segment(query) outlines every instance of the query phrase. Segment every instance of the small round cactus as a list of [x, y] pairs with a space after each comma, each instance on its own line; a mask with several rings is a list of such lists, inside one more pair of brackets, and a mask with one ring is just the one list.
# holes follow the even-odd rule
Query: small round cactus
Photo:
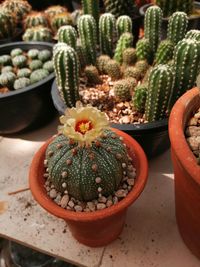
[[12, 60], [10, 55], [4, 55], [0, 56], [0, 66], [12, 65], [10, 64], [12, 64]]
[[22, 68], [26, 66], [27, 64], [27, 60], [26, 56], [22, 55], [18, 55], [20, 56], [16, 56], [13, 58], [12, 59], [13, 66], [20, 68]]
[[24, 21], [24, 27], [25, 29], [41, 25], [41, 26], [48, 27], [49, 25], [48, 20], [46, 16], [43, 12], [36, 12], [34, 11], [27, 15]]
[[153, 52], [150, 45], [149, 40], [145, 38], [143, 38], [137, 42], [136, 47], [136, 53], [138, 60], [147, 60], [148, 63], [151, 64], [153, 60]]
[[50, 73], [54, 71], [54, 65], [52, 60], [48, 61], [43, 64], [43, 69], [45, 69]]
[[133, 40], [133, 35], [130, 33], [123, 33], [117, 43], [116, 49], [115, 50], [114, 59], [121, 64], [123, 59], [123, 54], [124, 50], [132, 46]]
[[45, 62], [51, 59], [52, 55], [52, 54], [48, 49], [44, 49], [44, 50], [39, 51], [38, 55], [38, 59], [42, 61], [43, 62]]
[[161, 41], [158, 47], [155, 57], [155, 63], [158, 64], [165, 64], [169, 62], [173, 57], [174, 48], [174, 44], [169, 40], [166, 39], [166, 40]]
[[27, 54], [29, 58], [33, 59], [37, 59], [39, 52], [39, 50], [37, 49], [30, 49]]
[[23, 54], [23, 50], [20, 48], [14, 48], [16, 49], [12, 49], [10, 53], [11, 57], [13, 57], [18, 56]]
[[0, 76], [0, 85], [4, 87], [4, 86], [9, 88], [10, 89], [14, 88], [13, 87], [14, 82], [16, 78], [15, 74], [12, 72], [4, 72], [6, 73], [2, 73]]
[[136, 87], [138, 82], [137, 81], [135, 78], [129, 77], [130, 78], [126, 78], [127, 82], [130, 84], [131, 88], [131, 92], [133, 92], [135, 90], [135, 86]]
[[131, 98], [131, 88], [130, 83], [125, 79], [123, 79], [118, 81], [114, 84], [113, 89], [114, 89], [114, 93], [116, 97], [119, 101], [129, 101]]
[[49, 19], [53, 18], [55, 15], [63, 13], [68, 11], [67, 10], [66, 7], [59, 5], [52, 5], [54, 6], [49, 6], [47, 9], [46, 8], [44, 12], [46, 16], [47, 15], [49, 18]]
[[149, 65], [147, 61], [145, 60], [140, 60], [136, 62], [135, 67], [136, 68], [141, 72], [141, 76], [144, 76], [149, 67]]
[[26, 78], [29, 78], [31, 74], [31, 70], [28, 68], [21, 68], [23, 69], [19, 69], [17, 72], [17, 77], [20, 78], [24, 78], [22, 77]]
[[135, 80], [140, 80], [141, 76], [141, 72], [138, 68], [134, 67], [131, 66], [131, 67], [126, 68], [124, 72], [124, 77], [127, 78], [131, 77], [137, 79]]
[[66, 25], [70, 25], [72, 24], [72, 20], [71, 16], [68, 12], [64, 12], [56, 15], [52, 18], [51, 18], [50, 22], [53, 32], [56, 33], [60, 27]]
[[106, 72], [106, 65], [109, 60], [110, 60], [110, 57], [107, 55], [101, 55], [97, 58], [96, 65], [98, 70], [101, 74], [105, 74]]
[[113, 60], [109, 60], [105, 65], [105, 69], [106, 73], [110, 76], [112, 80], [116, 80], [120, 79], [121, 75], [121, 72], [120, 65], [117, 61]]
[[61, 27], [60, 27], [57, 34], [58, 38], [58, 41], [61, 42], [68, 44], [70, 46], [76, 50], [77, 38], [78, 38], [77, 33], [75, 29], [75, 28], [70, 25], [66, 25]]
[[88, 83], [92, 85], [99, 84], [103, 83], [102, 82], [102, 81], [99, 75], [98, 71], [96, 67], [92, 65], [88, 66], [86, 66], [85, 70], [85, 74], [87, 78]]
[[142, 84], [138, 85], [135, 89], [134, 93], [132, 97], [132, 102], [131, 102], [134, 108], [139, 112], [143, 113], [145, 109], [145, 105], [147, 96], [147, 92], [148, 88], [147, 84]]
[[49, 72], [47, 70], [43, 69], [38, 69], [34, 71], [33, 71], [30, 76], [30, 79], [31, 83], [35, 83], [40, 81], [47, 77], [49, 74]]
[[82, 46], [83, 45], [77, 44], [76, 48], [76, 52], [77, 54], [80, 67], [80, 71], [84, 70], [85, 66], [87, 65], [87, 61], [84, 51], [85, 51]]
[[1, 72], [2, 73], [9, 72], [13, 72], [13, 67], [11, 66], [4, 66], [6, 67], [2, 67]]
[[29, 65], [29, 67], [32, 71], [42, 68], [43, 64], [42, 61], [35, 59], [37, 60], [32, 60]]
[[21, 89], [26, 87], [30, 85], [31, 83], [30, 79], [26, 78], [27, 77], [23, 77], [21, 78], [20, 78], [16, 80], [15, 79], [14, 85], [15, 86], [13, 86], [15, 90]]
[[49, 28], [41, 26], [34, 26], [36, 27], [29, 28], [25, 31], [22, 37], [23, 41], [29, 42], [30, 41], [42, 41], [51, 42], [53, 38], [52, 33], [52, 32]]
[[137, 60], [136, 50], [133, 48], [128, 48], [124, 50], [123, 55], [123, 64], [128, 65], [134, 65]]
[[119, 16], [116, 22], [116, 26], [118, 38], [119, 37], [124, 33], [127, 32], [132, 33], [132, 21], [130, 17], [126, 15], [121, 15], [123, 16]]

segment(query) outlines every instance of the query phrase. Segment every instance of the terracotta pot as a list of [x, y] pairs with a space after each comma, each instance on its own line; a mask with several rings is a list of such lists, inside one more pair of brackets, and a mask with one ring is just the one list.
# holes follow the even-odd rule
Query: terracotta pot
[[175, 179], [175, 194], [176, 216], [180, 233], [185, 243], [188, 247], [196, 256], [200, 258], [200, 166], [197, 165], [196, 159], [189, 147], [185, 138], [184, 132], [187, 122], [192, 115], [200, 106], [200, 92], [198, 88], [193, 88], [184, 94], [175, 104], [172, 110], [169, 121], [169, 133], [171, 144], [171, 152], [174, 169]]
[[134, 164], [137, 170], [137, 175], [134, 187], [125, 198], [118, 203], [110, 207], [103, 210], [92, 212], [76, 212], [63, 209], [47, 196], [44, 186], [45, 180], [43, 176], [45, 170], [43, 163], [45, 156], [45, 152], [48, 145], [52, 139], [48, 140], [39, 150], [35, 155], [31, 164], [29, 176], [29, 181], [31, 190], [34, 197], [42, 207], [54, 215], [63, 219], [66, 221], [74, 237], [80, 242], [91, 247], [104, 246], [116, 239], [123, 229], [127, 208], [136, 200], [143, 190], [147, 180], [148, 170], [148, 165], [146, 157], [140, 145], [133, 139], [125, 133], [115, 129], [113, 129], [117, 134], [123, 137], [125, 142], [130, 149], [130, 155], [133, 159]]

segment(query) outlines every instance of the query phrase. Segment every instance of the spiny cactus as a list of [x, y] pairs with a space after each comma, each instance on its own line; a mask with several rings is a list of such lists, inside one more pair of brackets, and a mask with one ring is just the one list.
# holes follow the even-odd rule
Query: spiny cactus
[[37, 60], [32, 60], [29, 65], [29, 68], [33, 71], [37, 69], [38, 69], [42, 68], [43, 64], [42, 61], [35, 59]]
[[123, 64], [127, 66], [129, 65], [133, 65], [137, 60], [136, 49], [132, 48], [128, 48], [124, 50], [123, 55]]
[[15, 86], [13, 86], [15, 90], [21, 89], [26, 87], [30, 85], [31, 83], [30, 79], [23, 77], [24, 78], [20, 78], [16, 80], [15, 79], [14, 85]]
[[0, 57], [0, 66], [11, 65], [12, 63], [12, 59], [10, 55], [3, 55], [1, 56]]
[[42, 25], [40, 26], [48, 27], [49, 23], [48, 24], [48, 20], [46, 16], [43, 12], [36, 12], [34, 11], [27, 15], [24, 21], [24, 27], [25, 29], [30, 28], [32, 27]]
[[153, 52], [150, 45], [149, 40], [145, 38], [143, 38], [137, 42], [136, 47], [136, 53], [138, 60], [147, 60], [148, 63], [151, 64], [153, 60]]
[[139, 85], [135, 88], [134, 93], [132, 97], [132, 101], [131, 102], [133, 107], [139, 112], [143, 113], [145, 109], [145, 105], [147, 96], [148, 86], [147, 84], [141, 84]]
[[24, 33], [22, 37], [23, 41], [29, 42], [30, 41], [44, 41], [51, 42], [52, 40], [52, 33], [50, 29], [42, 26], [35, 26], [37, 27], [28, 28]]
[[118, 80], [121, 76], [121, 72], [120, 65], [117, 61], [113, 60], [109, 60], [105, 65], [105, 69], [106, 73], [110, 76], [112, 80]]
[[100, 55], [97, 59], [96, 64], [97, 68], [101, 75], [102, 74], [106, 74], [106, 65], [107, 63], [110, 59], [111, 58], [107, 55]]
[[137, 82], [138, 83], [136, 79], [131, 77], [127, 77], [129, 78], [126, 78], [127, 82], [130, 84], [131, 88], [131, 92], [133, 92], [134, 91], [136, 86], [137, 86]]
[[39, 51], [38, 49], [30, 49], [27, 53], [28, 57], [32, 59], [36, 59], [38, 57]]
[[167, 39], [171, 40], [174, 44], [175, 45], [181, 40], [184, 38], [187, 30], [188, 24], [188, 18], [186, 14], [187, 13], [181, 12], [176, 12], [172, 14], [172, 15], [169, 19], [167, 33]]
[[137, 79], [135, 80], [140, 80], [141, 76], [141, 72], [138, 68], [131, 66], [127, 68], [126, 68], [124, 72], [124, 77], [127, 78], [131, 77]]
[[14, 88], [13, 87], [14, 82], [16, 78], [15, 74], [12, 72], [4, 72], [6, 73], [2, 73], [0, 76], [0, 85], [4, 87], [4, 86], [9, 88], [10, 89]]
[[54, 65], [52, 60], [48, 60], [50, 61], [45, 62], [43, 66], [43, 70], [44, 69], [48, 71], [50, 73], [54, 71]]
[[110, 13], [106, 13], [102, 15], [101, 16], [99, 22], [99, 31], [100, 45], [100, 49], [102, 54], [106, 54], [110, 56], [111, 58], [113, 55], [113, 49], [115, 33], [115, 23], [116, 23], [114, 15], [113, 15]]
[[42, 49], [44, 50], [39, 51], [38, 55], [38, 59], [42, 61], [42, 62], [46, 62], [46, 61], [51, 59], [52, 55], [51, 51], [47, 49]]
[[82, 4], [82, 6], [84, 14], [88, 14], [93, 16], [96, 22], [96, 26], [97, 24], [98, 26], [100, 13], [99, 0], [81, 0]]
[[114, 90], [114, 94], [116, 98], [120, 101], [129, 101], [131, 98], [131, 88], [130, 83], [125, 79], [123, 79], [118, 81], [114, 84], [113, 88]]
[[30, 79], [31, 83], [35, 83], [40, 81], [47, 77], [49, 74], [50, 73], [46, 70], [41, 68], [42, 69], [38, 69], [32, 72], [30, 76]]
[[194, 30], [196, 29], [192, 30], [191, 30], [186, 33], [185, 38], [186, 39], [193, 39], [197, 41], [200, 41], [200, 30]]
[[17, 72], [17, 77], [20, 78], [25, 78], [23, 77], [28, 78], [29, 78], [31, 73], [31, 70], [28, 68], [21, 68], [23, 69], [19, 69]]
[[70, 46], [76, 50], [77, 39], [78, 37], [77, 33], [74, 27], [70, 25], [67, 25], [60, 27], [57, 34], [58, 37], [58, 41], [61, 42], [68, 44]]
[[136, 68], [140, 71], [142, 77], [143, 76], [144, 76], [149, 67], [149, 65], [147, 61], [145, 60], [140, 60], [136, 62], [135, 67]]
[[92, 65], [88, 66], [86, 66], [85, 71], [84, 71], [87, 78], [88, 83], [92, 85], [101, 84], [102, 84], [102, 81], [99, 75], [98, 71], [96, 67]]
[[[79, 98], [79, 64], [77, 55], [74, 49], [66, 44], [64, 43], [58, 43], [58, 44], [54, 46], [53, 55], [54, 68], [56, 76], [56, 80], [58, 88], [59, 91], [62, 98], [68, 107], [72, 107], [75, 106], [76, 102]], [[65, 67], [68, 66], [67, 68]]]
[[156, 0], [156, 4], [163, 10], [163, 13], [164, 17], [168, 17], [172, 15], [175, 11], [182, 11], [186, 13], [187, 14], [191, 14], [193, 10], [193, 0], [180, 0], [182, 1], [176, 0]]
[[132, 46], [133, 40], [133, 35], [130, 33], [124, 33], [124, 35], [123, 33], [117, 43], [117, 45], [115, 50], [114, 59], [121, 64], [123, 59], [123, 54], [124, 50]]
[[10, 53], [11, 57], [13, 57], [18, 56], [23, 54], [23, 50], [20, 48], [14, 48], [16, 49], [12, 49]]
[[155, 57], [155, 63], [158, 64], [165, 64], [167, 63], [172, 59], [174, 50], [174, 45], [171, 41], [166, 39], [166, 40], [161, 41], [161, 42], [158, 47]]
[[132, 21], [130, 17], [126, 15], [123, 15], [119, 17], [118, 18], [116, 22], [116, 26], [118, 38], [119, 37], [124, 33], [127, 32], [132, 33]]
[[54, 33], [57, 33], [58, 29], [62, 26], [66, 25], [70, 25], [72, 24], [72, 20], [71, 16], [68, 12], [64, 12], [56, 15], [52, 18], [50, 20], [51, 27]]
[[15, 21], [13, 17], [10, 13], [3, 9], [0, 9], [0, 39], [6, 38], [10, 37], [14, 35], [16, 31], [16, 25]]
[[86, 61], [88, 65], [95, 65], [96, 61], [96, 51], [97, 41], [96, 24], [95, 19], [90, 15], [85, 15], [81, 16], [78, 22], [78, 30], [81, 41], [81, 43], [83, 50], [84, 54], [86, 57]]
[[161, 8], [160, 8], [157, 6], [152, 6], [148, 8], [145, 14], [144, 23], [144, 37], [149, 40], [150, 46], [151, 46], [151, 50], [155, 53], [157, 49], [161, 36], [161, 27], [163, 14]]
[[159, 65], [155, 67], [154, 67], [150, 74], [148, 85], [148, 89], [146, 102], [145, 109], [145, 118], [150, 122], [160, 120], [166, 117], [166, 113], [170, 96], [174, 85], [174, 75], [172, 69], [167, 65]]
[[77, 44], [76, 49], [77, 54], [80, 66], [80, 69], [83, 70], [87, 64], [86, 57], [84, 53], [84, 50], [81, 44]]
[[60, 14], [66, 12], [67, 12], [67, 11], [66, 7], [58, 5], [54, 5], [49, 7], [44, 11], [44, 12], [49, 18], [50, 19], [54, 17], [55, 15]]
[[27, 64], [27, 60], [26, 56], [22, 55], [18, 55], [20, 56], [16, 56], [13, 58], [12, 59], [13, 66], [20, 68], [25, 67]]

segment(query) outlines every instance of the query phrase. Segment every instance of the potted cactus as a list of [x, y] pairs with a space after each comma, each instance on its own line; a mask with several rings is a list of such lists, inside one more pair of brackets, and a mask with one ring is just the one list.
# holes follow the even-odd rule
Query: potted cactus
[[[196, 158], [191, 149], [194, 145], [197, 153], [200, 147], [199, 130], [199, 119], [200, 115], [197, 111], [200, 107], [200, 88], [193, 88], [180, 97], [180, 98], [175, 104], [172, 110], [169, 121], [169, 133], [171, 145], [171, 153], [174, 170], [175, 186], [175, 197], [176, 217], [179, 230], [182, 237], [185, 243], [192, 252], [200, 259], [200, 231], [199, 227], [200, 221], [200, 216], [199, 212], [200, 206], [200, 166], [199, 166]], [[187, 141], [185, 134], [190, 135], [195, 129], [197, 133], [197, 137], [191, 137]], [[188, 129], [185, 128], [189, 125]], [[194, 143], [191, 143], [192, 139]]]
[[63, 125], [59, 127], [59, 134], [55, 136], [46, 142], [35, 155], [31, 164], [29, 176], [30, 187], [33, 195], [40, 205], [48, 211], [56, 216], [66, 220], [72, 234], [79, 242], [92, 247], [103, 246], [116, 239], [123, 229], [127, 208], [135, 201], [142, 191], [146, 182], [148, 169], [146, 156], [138, 143], [128, 135], [118, 130], [112, 129], [108, 126], [106, 115], [94, 107], [91, 106], [83, 107], [77, 101], [76, 108], [67, 109], [66, 114], [59, 119]]

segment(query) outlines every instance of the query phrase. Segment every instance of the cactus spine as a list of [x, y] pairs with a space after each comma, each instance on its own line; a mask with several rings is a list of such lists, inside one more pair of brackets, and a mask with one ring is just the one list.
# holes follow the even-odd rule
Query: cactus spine
[[191, 30], [187, 32], [185, 36], [185, 39], [193, 39], [197, 41], [200, 41], [200, 30]]
[[99, 75], [98, 71], [96, 67], [92, 65], [88, 66], [86, 66], [85, 70], [85, 74], [87, 78], [89, 84], [94, 85], [103, 83], [102, 82], [102, 81]]
[[149, 78], [148, 87], [147, 98], [145, 108], [145, 115], [146, 119], [150, 122], [160, 120], [164, 118], [165, 118], [169, 100], [173, 88], [174, 82], [174, 75], [171, 69], [172, 68], [167, 65], [158, 65], [152, 70]]
[[60, 27], [58, 31], [58, 41], [61, 42], [68, 44], [70, 46], [76, 50], [77, 36], [78, 38], [75, 28], [70, 25], [67, 25]]
[[130, 33], [123, 33], [117, 43], [116, 50], [115, 49], [114, 59], [121, 64], [123, 59], [123, 54], [124, 50], [132, 46], [133, 40], [133, 35]]
[[187, 13], [181, 12], [176, 12], [172, 14], [172, 15], [169, 19], [167, 34], [167, 39], [171, 40], [174, 44], [175, 45], [181, 40], [184, 38], [187, 30], [188, 22], [188, 18], [186, 14]]
[[84, 14], [88, 14], [93, 16], [96, 22], [96, 26], [98, 25], [99, 21], [100, 12], [99, 5], [99, 0], [82, 0], [82, 5]]
[[182, 11], [186, 13], [187, 14], [191, 14], [193, 9], [193, 0], [180, 0], [182, 1], [174, 0], [156, 0], [156, 4], [163, 10], [163, 13], [164, 17], [168, 17], [172, 15], [175, 11]]
[[147, 92], [148, 88], [147, 84], [142, 84], [138, 85], [135, 89], [134, 94], [132, 98], [132, 104], [136, 110], [140, 112], [144, 112], [145, 108], [145, 105], [147, 96]]
[[115, 30], [115, 23], [116, 23], [114, 15], [113, 15], [110, 13], [106, 13], [102, 15], [101, 16], [99, 22], [99, 29], [100, 47], [101, 53], [104, 54], [109, 55], [111, 58], [113, 55], [113, 49]]
[[148, 63], [151, 64], [153, 60], [153, 53], [148, 39], [144, 38], [143, 38], [137, 42], [136, 47], [136, 54], [138, 59], [141, 60], [147, 60]]
[[117, 34], [119, 38], [123, 33], [127, 32], [132, 33], [132, 21], [130, 17], [126, 15], [123, 15], [119, 17], [118, 18], [116, 22]]
[[125, 79], [121, 80], [120, 80], [116, 82], [113, 88], [114, 89], [114, 93], [117, 99], [121, 101], [126, 101], [130, 100], [131, 96], [131, 86], [129, 82]]
[[86, 61], [88, 65], [95, 65], [96, 61], [96, 48], [97, 42], [96, 35], [97, 37], [96, 30], [96, 23], [94, 18], [90, 15], [84, 15], [80, 17], [78, 21], [78, 30], [81, 41], [81, 43], [83, 50], [84, 54], [86, 57]]
[[153, 52], [155, 53], [157, 49], [159, 41], [160, 41], [161, 27], [162, 20], [163, 14], [161, 8], [160, 8], [157, 6], [153, 6], [148, 8], [145, 14], [144, 25], [144, 37], [149, 40], [150, 45]]
[[133, 48], [128, 48], [124, 50], [123, 55], [123, 63], [125, 66], [132, 65], [136, 62], [137, 58], [136, 54], [136, 50]]
[[74, 49], [66, 44], [64, 43], [58, 43], [58, 44], [54, 46], [53, 55], [54, 68], [56, 76], [56, 80], [58, 88], [58, 89], [62, 98], [65, 102], [68, 107], [74, 107], [76, 102], [79, 98], [79, 67], [77, 55]]
[[169, 40], [165, 39], [167, 40], [163, 40], [159, 45], [156, 53], [155, 59], [155, 63], [158, 64], [165, 64], [169, 62], [172, 58], [173, 57], [174, 47], [173, 43]]

